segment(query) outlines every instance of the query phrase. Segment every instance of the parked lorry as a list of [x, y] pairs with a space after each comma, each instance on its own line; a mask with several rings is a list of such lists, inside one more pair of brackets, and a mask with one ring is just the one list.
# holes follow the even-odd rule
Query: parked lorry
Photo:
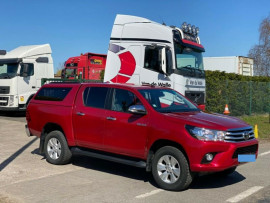
[[222, 115], [209, 114], [201, 111], [191, 102], [173, 89], [148, 85], [140, 86], [128, 84], [94, 83], [51, 83], [43, 86], [29, 103], [26, 114], [27, 123], [26, 131], [29, 136], [36, 136], [40, 138], [40, 152], [44, 153], [48, 162], [54, 164], [65, 164], [69, 162], [73, 154], [85, 155], [143, 168], [147, 171], [151, 171], [156, 182], [161, 188], [168, 190], [182, 190], [188, 187], [191, 183], [195, 174], [202, 172], [218, 172], [224, 175], [232, 173], [241, 162], [255, 161], [258, 154], [258, 142], [255, 138], [252, 127], [239, 119]]
[[108, 57], [104, 54], [89, 53], [85, 53], [75, 57], [70, 57], [65, 63], [65, 67], [62, 72], [62, 77], [60, 78], [67, 79], [75, 79], [96, 80], [101, 80], [100, 75], [102, 71], [104, 71], [106, 63], [106, 57]]
[[209, 70], [214, 71], [218, 70], [219, 71], [224, 71], [228, 73], [233, 73], [246, 76], [253, 76], [253, 65], [254, 63], [252, 58], [241, 56], [229, 56], [227, 57], [203, 57], [204, 64], [205, 70]]
[[143, 84], [148, 84], [169, 87], [178, 91], [197, 104], [203, 109], [205, 108], [205, 77], [202, 54], [205, 50], [201, 43], [198, 33], [200, 29], [185, 23], [179, 28], [175, 26], [168, 26], [154, 22], [144, 18], [126, 15], [117, 15], [113, 25], [108, 52], [104, 80], [105, 82]]
[[25, 110], [27, 104], [41, 86], [41, 78], [48, 77], [54, 77], [54, 73], [53, 64], [51, 53], [52, 53], [51, 48], [49, 44], [42, 44], [44, 45], [21, 46], [9, 52], [5, 50], [0, 50], [0, 110], [3, 111], [21, 110]]

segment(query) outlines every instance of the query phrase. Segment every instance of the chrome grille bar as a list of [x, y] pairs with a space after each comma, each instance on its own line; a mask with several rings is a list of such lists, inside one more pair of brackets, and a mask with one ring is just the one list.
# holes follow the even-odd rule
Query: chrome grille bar
[[255, 139], [253, 130], [251, 126], [243, 128], [230, 129], [226, 131], [225, 141], [230, 142], [237, 142], [246, 141], [250, 140]]

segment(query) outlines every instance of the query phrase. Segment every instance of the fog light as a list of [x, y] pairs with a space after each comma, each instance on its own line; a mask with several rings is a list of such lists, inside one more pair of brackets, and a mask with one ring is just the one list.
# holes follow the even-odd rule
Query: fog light
[[209, 162], [211, 162], [212, 161], [214, 156], [212, 155], [214, 154], [209, 153], [205, 155], [205, 159]]

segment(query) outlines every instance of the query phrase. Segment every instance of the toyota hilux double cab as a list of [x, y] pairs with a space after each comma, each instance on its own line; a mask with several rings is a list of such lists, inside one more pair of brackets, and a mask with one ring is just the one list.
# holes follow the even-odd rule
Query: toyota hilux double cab
[[[193, 103], [174, 90], [166, 87], [144, 86], [139, 86], [128, 84], [91, 83], [52, 83], [45, 85], [40, 89], [29, 103], [26, 114], [27, 123], [26, 131], [29, 136], [36, 136], [40, 138], [40, 152], [44, 153], [48, 162], [54, 164], [65, 164], [69, 163], [73, 154], [85, 155], [143, 168], [147, 171], [151, 171], [158, 186], [164, 189], [177, 191], [186, 189], [191, 183], [196, 173], [203, 172], [220, 172], [226, 174], [232, 173], [241, 162], [238, 157], [251, 156], [255, 160], [258, 153], [258, 142], [255, 138], [252, 127], [239, 119], [227, 116], [211, 114], [203, 112]], [[241, 159], [244, 163], [251, 159]]]

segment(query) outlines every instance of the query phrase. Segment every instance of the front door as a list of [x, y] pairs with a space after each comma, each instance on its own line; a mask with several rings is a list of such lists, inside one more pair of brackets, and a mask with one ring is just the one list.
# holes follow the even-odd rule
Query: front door
[[106, 150], [114, 153], [118, 153], [126, 155], [132, 155], [138, 157], [143, 157], [145, 153], [147, 139], [148, 119], [148, 115], [138, 115], [132, 114], [128, 112], [128, 107], [135, 104], [141, 104], [139, 100], [134, 93], [124, 89], [117, 89], [112, 90], [111, 103], [110, 110], [106, 111], [106, 118], [105, 125], [106, 131], [104, 139], [104, 146]]
[[27, 101], [30, 95], [31, 95], [37, 92], [36, 85], [36, 78], [35, 67], [33, 66], [37, 65], [33, 63], [29, 63], [25, 62], [26, 63], [20, 64], [20, 70], [18, 78], [18, 88], [19, 104], [26, 104]]

